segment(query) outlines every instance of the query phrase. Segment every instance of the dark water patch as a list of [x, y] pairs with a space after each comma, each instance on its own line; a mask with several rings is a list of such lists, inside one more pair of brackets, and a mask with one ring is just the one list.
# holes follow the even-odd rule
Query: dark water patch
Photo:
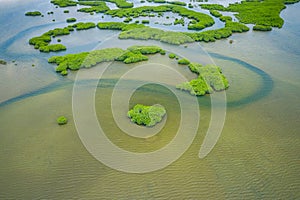
[[0, 103], [0, 107], [14, 103], [25, 99], [28, 98], [36, 96], [43, 94], [48, 93], [50, 92], [66, 86], [72, 84], [73, 84], [73, 82], [67, 79], [63, 80], [60, 80], [48, 85], [41, 88], [37, 90], [26, 93], [12, 98], [4, 101]]
[[0, 54], [4, 54], [8, 57], [16, 58], [16, 57], [24, 55], [29, 55], [25, 53], [24, 54], [16, 53], [11, 53], [7, 52], [8, 47], [12, 45], [15, 41], [23, 37], [24, 37], [24, 35], [28, 34], [36, 30], [40, 30], [39, 29], [55, 25], [64, 24], [62, 23], [47, 23], [49, 24], [44, 24], [36, 26], [31, 27], [19, 32], [15, 35], [11, 37], [5, 41], [1, 43], [0, 44]]
[[[257, 67], [239, 59], [222, 55], [220, 54], [209, 52], [210, 56], [219, 59], [233, 62], [238, 64], [244, 67], [253, 72], [261, 77], [262, 81], [262, 86], [253, 93], [246, 97], [239, 100], [232, 101], [228, 101], [227, 104], [228, 107], [236, 107], [248, 104], [257, 101], [262, 98], [267, 96], [272, 91], [273, 87], [273, 81], [271, 77], [266, 73], [262, 70]], [[0, 103], [0, 107], [12, 103], [16, 102], [29, 97], [35, 96], [49, 92], [67, 85], [73, 84], [73, 81], [60, 76], [59, 81], [52, 84], [46, 86], [34, 91], [20, 95], [16, 97], [12, 98]], [[118, 79], [101, 79], [99, 82], [98, 87], [107, 88], [114, 88], [115, 84], [117, 83]], [[210, 106], [210, 95], [202, 96], [197, 98], [200, 105], [206, 106]], [[159, 93], [165, 93], [162, 91], [160, 91], [156, 88], [149, 85], [140, 89], [144, 92]], [[86, 84], [87, 86], [96, 80], [81, 80], [77, 82], [80, 84]], [[129, 80], [131, 81], [142, 82], [137, 80]], [[188, 92], [187, 95], [191, 95]], [[126, 89], [126, 86], [123, 87]]]
[[273, 81], [270, 75], [269, 75], [265, 72], [257, 67], [239, 59], [215, 53], [209, 52], [209, 55], [215, 58], [233, 62], [238, 64], [259, 75], [262, 79], [263, 83], [261, 87], [257, 89], [254, 93], [249, 96], [239, 100], [235, 101], [227, 102], [227, 106], [232, 107], [244, 105], [250, 103], [257, 101], [262, 98], [267, 96], [272, 91], [273, 87]]

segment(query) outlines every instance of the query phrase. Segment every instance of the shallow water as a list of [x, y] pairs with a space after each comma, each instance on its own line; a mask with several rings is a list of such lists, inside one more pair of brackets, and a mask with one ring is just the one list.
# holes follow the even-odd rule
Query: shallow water
[[[71, 73], [65, 78], [55, 73], [54, 66], [47, 63], [47, 58], [54, 54], [41, 54], [26, 43], [28, 39], [51, 28], [64, 25], [65, 18], [77, 15], [97, 21], [98, 14], [93, 16], [75, 12], [76, 8], [68, 8], [72, 13], [64, 15], [61, 8], [57, 9], [56, 22], [52, 26], [51, 15], [43, 18], [29, 18], [24, 16], [25, 11], [30, 10], [33, 2], [43, 12], [56, 8], [47, 3], [34, 0], [29, 2], [9, 1], [0, 8], [0, 19], [15, 13], [11, 24], [1, 23], [1, 27], [8, 31], [0, 33], [1, 58], [8, 60], [8, 65], [0, 67], [0, 166], [0, 199], [197, 199], [300, 199], [299, 169], [300, 123], [299, 88], [300, 63], [299, 26], [299, 4], [290, 5], [282, 13], [285, 23], [282, 29], [275, 29], [270, 33], [251, 32], [232, 35], [233, 44], [229, 44], [228, 39], [206, 44], [190, 44], [185, 48], [148, 41], [116, 40], [115, 31], [100, 31], [96, 29], [77, 33], [61, 38], [69, 50], [58, 54], [72, 53], [117, 45], [123, 48], [136, 44], [155, 44], [195, 61], [205, 64], [214, 63], [222, 67], [224, 74], [228, 77], [231, 87], [226, 91], [227, 103], [226, 121], [221, 136], [213, 150], [203, 159], [199, 159], [198, 154], [209, 125], [211, 114], [209, 96], [198, 98], [200, 109], [199, 130], [190, 148], [176, 161], [164, 169], [144, 174], [130, 174], [114, 170], [96, 160], [85, 148], [78, 136], [73, 119], [72, 108], [72, 88], [76, 73]], [[127, 65], [115, 62], [111, 64], [102, 81], [99, 82], [95, 96], [97, 115], [99, 122], [113, 143], [129, 151], [142, 152], [154, 151], [166, 145], [174, 136], [180, 116], [178, 102], [170, 91], [158, 85], [148, 85], [141, 88], [133, 95], [128, 108], [139, 102], [147, 104], [162, 103], [167, 109], [168, 114], [165, 128], [158, 134], [147, 139], [130, 137], [118, 129], [110, 111], [110, 96], [115, 83], [122, 74], [141, 64]], [[172, 67], [189, 79], [194, 77], [187, 68], [180, 66], [165, 56], [157, 55], [151, 57], [148, 62], [156, 62]], [[64, 126], [58, 126], [55, 119], [60, 115], [66, 115], [70, 122]], [[135, 80], [127, 80], [129, 84]]]

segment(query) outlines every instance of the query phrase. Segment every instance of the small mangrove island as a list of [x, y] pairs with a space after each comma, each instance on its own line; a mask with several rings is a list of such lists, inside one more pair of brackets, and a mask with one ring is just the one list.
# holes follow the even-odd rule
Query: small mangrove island
[[75, 19], [77, 18], [69, 18], [65, 20], [67, 21], [65, 22], [70, 23], [78, 21]]
[[57, 124], [60, 125], [64, 125], [68, 123], [68, 119], [64, 116], [61, 116], [57, 118]]
[[213, 65], [208, 65], [204, 66], [198, 63], [190, 63], [188, 66], [191, 72], [192, 72], [198, 75], [199, 76], [195, 79], [191, 80], [192, 81], [182, 83], [176, 86], [176, 88], [181, 90], [190, 92], [191, 95], [202, 96], [206, 94], [209, 94], [215, 91], [221, 91], [226, 89], [229, 87], [229, 83], [227, 79], [222, 73], [222, 71], [220, 67]]
[[30, 12], [26, 12], [25, 15], [28, 16], [40, 16], [43, 14], [39, 11], [28, 11]]
[[0, 64], [2, 65], [6, 65], [7, 63], [5, 60], [1, 59], [0, 60]]
[[131, 120], [133, 122], [139, 125], [143, 125], [149, 127], [153, 126], [162, 121], [162, 120], [166, 113], [166, 111], [164, 107], [158, 104], [150, 106], [146, 106], [141, 104], [136, 104], [132, 109], [128, 111], [128, 116]]

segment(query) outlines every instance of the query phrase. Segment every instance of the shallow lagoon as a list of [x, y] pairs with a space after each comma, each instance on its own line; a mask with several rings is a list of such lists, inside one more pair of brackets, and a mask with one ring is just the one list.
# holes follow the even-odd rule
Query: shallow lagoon
[[[192, 145], [179, 160], [162, 170], [146, 174], [127, 174], [110, 169], [93, 158], [82, 145], [72, 121], [72, 89], [75, 72], [64, 78], [54, 72], [54, 66], [47, 63], [46, 59], [53, 54], [42, 54], [26, 45], [27, 39], [61, 23], [68, 17], [77, 13], [63, 14], [63, 9], [57, 9], [62, 13], [55, 24], [43, 27], [29, 28], [51, 21], [52, 17], [38, 18], [30, 18], [23, 16], [30, 3], [40, 1], [32, 1], [15, 9], [16, 15], [13, 19], [19, 26], [13, 28], [12, 24], [1, 24], [8, 32], [1, 32], [1, 48], [1, 57], [9, 61], [8, 65], [0, 67], [0, 89], [1, 93], [0, 120], [0, 166], [0, 199], [68, 199], [72, 198], [95, 199], [99, 198], [122, 199], [134, 199], [169, 198], [173, 199], [222, 198], [238, 199], [271, 198], [296, 199], [300, 197], [299, 181], [300, 111], [299, 77], [300, 73], [299, 62], [299, 23], [293, 19], [299, 18], [299, 4], [291, 5], [281, 13], [285, 20], [284, 28], [267, 33], [250, 32], [231, 36], [235, 43], [230, 45], [227, 39], [215, 43], [201, 44], [202, 50], [197, 44], [189, 44], [187, 48], [162, 44], [163, 47], [181, 55], [188, 55], [190, 60], [200, 60], [204, 63], [214, 62], [222, 67], [225, 75], [229, 78], [231, 86], [226, 93], [228, 101], [227, 115], [222, 135], [212, 152], [204, 159], [198, 159], [198, 153], [207, 129], [210, 118], [209, 97], [199, 97], [201, 113], [198, 133]], [[108, 107], [101, 106], [109, 103], [109, 95], [115, 81], [120, 75], [113, 70], [124, 68], [124, 71], [135, 66], [113, 63], [111, 71], [106, 74], [107, 82], [100, 82], [95, 98], [98, 118], [106, 130], [110, 130], [108, 136], [115, 144], [133, 151], [151, 151], [165, 145], [173, 136], [175, 127], [167, 121], [165, 134], [159, 134], [147, 140], [133, 138], [121, 133], [113, 123]], [[80, 32], [61, 38], [69, 49], [62, 53], [86, 51], [96, 48], [109, 47], [116, 36], [104, 41], [112, 32], [103, 32], [96, 29], [87, 32]], [[131, 103], [152, 103], [161, 100], [167, 105], [168, 120], [178, 120], [178, 106], [171, 93], [163, 88], [156, 86], [149, 86], [139, 90], [134, 96]], [[177, 69], [187, 77], [192, 78], [192, 74], [166, 57], [158, 55], [151, 58], [149, 62], [160, 62]], [[59, 127], [56, 123], [56, 117], [63, 114], [71, 120], [67, 125]], [[141, 41], [122, 41], [117, 45], [124, 48]], [[44, 13], [51, 8], [42, 8], [47, 3], [41, 3], [39, 9]], [[252, 71], [244, 62], [264, 71]], [[6, 9], [1, 13], [1, 18], [10, 14], [10, 10]], [[83, 38], [84, 34], [91, 34], [92, 41]], [[265, 74], [273, 80], [268, 82], [263, 78]], [[86, 14], [78, 13], [96, 19], [98, 15], [90, 16]], [[74, 41], [79, 43], [80, 48], [75, 48]], [[207, 56], [206, 51], [211, 53], [211, 57]], [[11, 42], [5, 42], [12, 36]], [[253, 96], [259, 90], [260, 95]], [[19, 35], [17, 33], [30, 29]], [[157, 42], [148, 42], [152, 44], [160, 44]], [[17, 65], [11, 61], [16, 60]]]

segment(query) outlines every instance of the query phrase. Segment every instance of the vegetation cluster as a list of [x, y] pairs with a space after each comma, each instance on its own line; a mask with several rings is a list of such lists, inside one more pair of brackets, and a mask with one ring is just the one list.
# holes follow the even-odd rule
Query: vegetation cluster
[[76, 18], [70, 18], [66, 19], [67, 24], [68, 23], [71, 23], [76, 22]]
[[[105, 2], [108, 2], [116, 4], [117, 7], [122, 8], [129, 8], [133, 7], [133, 3], [129, 2], [128, 2], [125, 0], [88, 0], [81, 0], [77, 1], [67, 0], [51, 0], [51, 3], [60, 7], [76, 6], [77, 4], [82, 5], [92, 6], [101, 7], [101, 6], [105, 7], [106, 6]], [[97, 8], [99, 9], [101, 8]]]
[[149, 14], [153, 12], [157, 13], [170, 12], [177, 13], [181, 16], [183, 17], [187, 17], [188, 19], [193, 20], [194, 23], [189, 23], [188, 28], [188, 29], [193, 30], [201, 30], [214, 24], [214, 21], [212, 17], [206, 14], [198, 12], [176, 5], [161, 5], [159, 6], [145, 6], [132, 8], [124, 9], [120, 9], [110, 10], [105, 13], [107, 14], [116, 17], [122, 18], [123, 17], [131, 17], [136, 18], [140, 16], [149, 16]]
[[132, 109], [128, 111], [128, 116], [131, 120], [133, 122], [139, 125], [142, 125], [150, 127], [155, 125], [160, 122], [163, 118], [165, 116], [166, 112], [165, 108], [163, 106], [159, 105], [146, 106], [141, 104], [136, 104]]
[[77, 31], [82, 30], [93, 28], [97, 27], [96, 26], [94, 23], [90, 22], [86, 22], [86, 23], [81, 22], [62, 28], [56, 28], [52, 30], [50, 30], [40, 36], [34, 37], [29, 40], [29, 44], [34, 46], [35, 49], [38, 49], [42, 52], [54, 52], [66, 50], [66, 48], [64, 45], [60, 44], [49, 44], [51, 41], [51, 37], [53, 37], [65, 35], [69, 35], [72, 30], [73, 32], [75, 27]]
[[80, 5], [84, 5], [89, 6], [91, 7], [86, 7], [78, 9], [77, 11], [80, 12], [90, 13], [94, 12], [99, 13], [103, 13], [109, 10], [110, 10], [108, 6], [107, 6], [105, 2], [99, 1], [81, 1], [77, 3]]
[[235, 16], [241, 23], [249, 24], [260, 25], [255, 27], [255, 30], [260, 30], [265, 31], [272, 30], [271, 27], [276, 27], [281, 28], [284, 22], [280, 15], [281, 11], [286, 8], [285, 4], [294, 3], [300, 0], [262, 0], [245, 0], [240, 3], [229, 4], [228, 8], [221, 5], [215, 4], [200, 4], [201, 8], [210, 10], [211, 14], [215, 13], [215, 10], [223, 11], [236, 12]]
[[62, 56], [54, 56], [48, 59], [48, 62], [57, 64], [56, 71], [63, 75], [67, 75], [69, 70], [78, 70], [81, 68], [89, 68], [94, 66], [99, 63], [113, 61], [121, 61], [126, 64], [149, 60], [146, 55], [159, 53], [163, 55], [165, 54], [165, 51], [159, 47], [155, 46], [133, 46], [125, 50], [118, 48], [111, 48], [96, 50], [89, 52], [84, 52], [76, 54], [69, 54]]
[[185, 23], [184, 18], [179, 18], [181, 19], [175, 18], [174, 25], [181, 24], [183, 27]]
[[64, 125], [68, 123], [68, 119], [64, 116], [61, 116], [57, 118], [57, 121], [58, 125]]
[[272, 29], [272, 27], [270, 26], [259, 25], [255, 25], [254, 27], [253, 25], [253, 30], [256, 31], [271, 31]]
[[6, 65], [7, 63], [5, 60], [1, 59], [0, 60], [0, 64], [2, 65]]
[[147, 40], [149, 39], [156, 40], [167, 43], [177, 45], [193, 42], [195, 41], [190, 37], [185, 34], [180, 32], [166, 31], [159, 29], [147, 27], [144, 28], [139, 28], [133, 29], [126, 31], [121, 32], [119, 35], [119, 39], [132, 39]]
[[77, 4], [77, 2], [70, 0], [51, 0], [51, 3], [60, 7], [61, 7], [76, 6]]
[[39, 11], [28, 11], [30, 12], [26, 12], [25, 15], [28, 16], [40, 16], [43, 14]]
[[[222, 71], [220, 67], [213, 65], [208, 65], [204, 66], [198, 63], [192, 63], [188, 64], [188, 66], [191, 71], [192, 72], [197, 74], [199, 76], [195, 79], [191, 80], [192, 81], [182, 83], [176, 86], [176, 88], [184, 91], [188, 91], [191, 95], [201, 96], [207, 94], [209, 94], [215, 91], [221, 91], [227, 89], [229, 86], [228, 80], [226, 78], [222, 73]], [[185, 62], [188, 63], [190, 62]]]

